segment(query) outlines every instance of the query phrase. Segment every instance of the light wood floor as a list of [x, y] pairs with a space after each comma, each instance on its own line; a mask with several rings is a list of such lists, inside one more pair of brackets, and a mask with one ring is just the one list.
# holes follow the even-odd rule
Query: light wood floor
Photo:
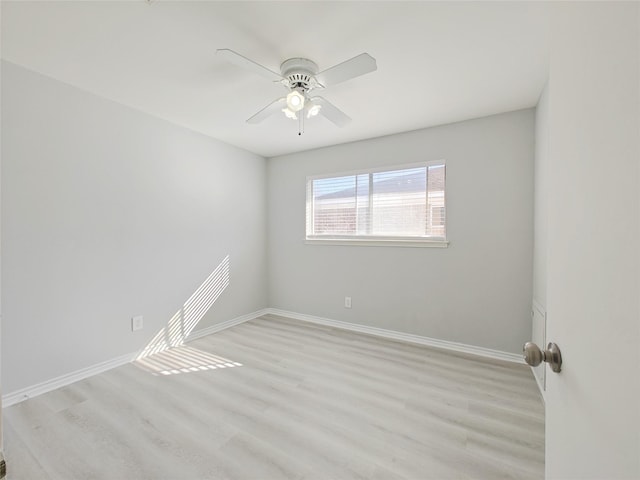
[[5, 409], [5, 444], [9, 479], [119, 479], [381, 479], [407, 479], [484, 478], [542, 479], [544, 475], [544, 409], [529, 367], [465, 356], [273, 316], [265, 316], [147, 359], [144, 363], [131, 363]]

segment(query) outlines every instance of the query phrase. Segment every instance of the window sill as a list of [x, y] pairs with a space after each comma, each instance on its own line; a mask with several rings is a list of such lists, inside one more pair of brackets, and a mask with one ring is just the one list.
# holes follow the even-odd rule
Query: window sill
[[304, 244], [313, 245], [348, 246], [381, 246], [430, 248], [448, 248], [449, 242], [445, 240], [412, 240], [390, 239], [318, 239], [317, 238], [311, 239], [307, 238]]

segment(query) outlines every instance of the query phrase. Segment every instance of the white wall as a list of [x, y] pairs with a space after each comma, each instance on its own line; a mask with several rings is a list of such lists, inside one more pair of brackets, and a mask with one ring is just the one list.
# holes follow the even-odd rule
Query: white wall
[[562, 351], [563, 365], [561, 374], [547, 373], [546, 412], [546, 478], [551, 479], [589, 478], [596, 479], [640, 479], [640, 211], [639, 207], [640, 185], [640, 65], [639, 4], [635, 2], [560, 2], [553, 5], [551, 58], [548, 99], [549, 167], [546, 180], [548, 200], [547, 311], [547, 339], [557, 343]]
[[[519, 352], [523, 342], [530, 339], [532, 274], [534, 110], [524, 110], [449, 125], [268, 159], [269, 305], [274, 308], [510, 352]], [[305, 176], [438, 159], [447, 159], [447, 226], [450, 245], [448, 249], [426, 248], [305, 245]], [[353, 308], [349, 310], [343, 307], [345, 296], [352, 296]]]
[[[265, 159], [7, 63], [2, 64], [2, 316], [3, 392], [8, 393], [142, 348], [168, 321], [227, 254], [230, 258], [230, 284], [201, 322], [198, 329], [266, 307], [266, 170]], [[131, 333], [130, 317], [144, 314], [145, 329]]]

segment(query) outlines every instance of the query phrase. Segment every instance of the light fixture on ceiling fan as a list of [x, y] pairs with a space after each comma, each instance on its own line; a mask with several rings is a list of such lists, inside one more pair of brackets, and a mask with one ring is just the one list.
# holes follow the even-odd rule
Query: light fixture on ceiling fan
[[304, 117], [311, 118], [320, 114], [338, 126], [343, 127], [352, 120], [348, 116], [323, 97], [309, 95], [313, 90], [340, 83], [376, 70], [376, 60], [367, 53], [363, 53], [357, 56], [323, 71], [319, 72], [316, 64], [311, 60], [304, 58], [292, 58], [284, 61], [281, 65], [279, 74], [229, 49], [218, 49], [217, 54], [224, 58], [228, 62], [259, 74], [273, 81], [279, 82], [288, 90], [288, 94], [272, 102], [247, 120], [251, 124], [259, 123], [277, 112], [281, 111], [286, 117], [300, 122], [299, 136], [302, 132]]
[[286, 101], [287, 109], [294, 114], [304, 108], [305, 98], [303, 94], [296, 90], [292, 90], [286, 97]]

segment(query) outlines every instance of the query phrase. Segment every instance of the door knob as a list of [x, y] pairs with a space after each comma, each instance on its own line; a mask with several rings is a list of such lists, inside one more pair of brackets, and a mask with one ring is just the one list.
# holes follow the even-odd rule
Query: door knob
[[523, 347], [523, 356], [526, 363], [531, 366], [535, 367], [541, 364], [543, 361], [549, 363], [552, 371], [557, 373], [561, 371], [562, 359], [561, 353], [559, 347], [554, 343], [549, 343], [546, 350], [542, 351], [534, 342], [526, 342]]

